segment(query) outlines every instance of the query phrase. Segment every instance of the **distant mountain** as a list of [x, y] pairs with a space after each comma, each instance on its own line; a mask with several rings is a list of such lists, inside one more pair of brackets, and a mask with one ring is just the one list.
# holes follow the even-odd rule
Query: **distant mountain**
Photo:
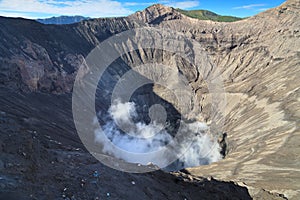
[[213, 12], [206, 10], [184, 10], [178, 9], [176, 10], [183, 14], [192, 18], [196, 18], [202, 20], [208, 20], [222, 22], [232, 22], [237, 21], [243, 19], [243, 18], [236, 17], [232, 16], [225, 16], [219, 15]]
[[90, 18], [86, 17], [80, 16], [60, 16], [58, 17], [54, 17], [42, 19], [37, 19], [38, 22], [45, 24], [70, 24], [79, 22]]

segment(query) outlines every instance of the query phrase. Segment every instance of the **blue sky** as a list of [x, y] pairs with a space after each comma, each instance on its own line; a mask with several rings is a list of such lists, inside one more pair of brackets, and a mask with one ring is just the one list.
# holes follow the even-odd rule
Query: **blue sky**
[[161, 0], [157, 1], [151, 0], [143, 0], [139, 1], [135, 0], [0, 0], [0, 16], [35, 18], [41, 18], [64, 15], [79, 15], [91, 17], [103, 17], [122, 16], [126, 16], [151, 5], [157, 3], [178, 8], [190, 10], [199, 9], [205, 9], [224, 15], [230, 15], [242, 17], [251, 16], [270, 8], [275, 7], [283, 3], [285, 0], [245, 0], [241, 1], [233, 0], [226, 1], [222, 0], [217, 0], [213, 1], [209, 0]]

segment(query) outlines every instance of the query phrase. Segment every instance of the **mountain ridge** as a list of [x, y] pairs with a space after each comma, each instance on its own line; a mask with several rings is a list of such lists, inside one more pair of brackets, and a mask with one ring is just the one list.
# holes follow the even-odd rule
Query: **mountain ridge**
[[208, 20], [222, 22], [232, 22], [242, 20], [243, 18], [231, 16], [228, 16], [220, 15], [208, 10], [187, 10], [177, 9], [178, 11], [187, 16], [201, 20]]
[[36, 19], [36, 21], [37, 21], [44, 24], [71, 24], [81, 22], [81, 21], [91, 19], [88, 17], [78, 16], [78, 15], [76, 16], [60, 16], [56, 17], [44, 18]]

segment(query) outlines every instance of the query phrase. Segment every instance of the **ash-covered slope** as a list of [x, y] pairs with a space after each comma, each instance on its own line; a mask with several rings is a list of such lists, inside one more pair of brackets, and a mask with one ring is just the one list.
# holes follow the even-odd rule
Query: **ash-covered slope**
[[[279, 7], [269, 10], [251, 18], [231, 23], [222, 23], [192, 19], [181, 14], [174, 9], [158, 5], [151, 6], [144, 11], [136, 13], [126, 18], [94, 19], [70, 25], [59, 26], [53, 25], [43, 25], [33, 21], [20, 19], [0, 18], [0, 82], [4, 98], [1, 110], [16, 116], [17, 120], [24, 118], [32, 111], [27, 106], [34, 107], [38, 110], [44, 110], [31, 102], [30, 98], [40, 98], [26, 94], [24, 101], [26, 105], [14, 104], [12, 98], [20, 98], [24, 92], [49, 97], [49, 101], [68, 106], [72, 106], [70, 97], [64, 102], [61, 97], [70, 95], [77, 71], [93, 48], [111, 36], [133, 28], [150, 27], [168, 29], [182, 34], [198, 42], [211, 61], [207, 74], [201, 74], [201, 66], [193, 66], [171, 54], [154, 49], [139, 50], [128, 54], [117, 61], [111, 71], [108, 71], [107, 82], [113, 82], [128, 69], [131, 64], [136, 65], [155, 61], [172, 67], [185, 76], [194, 93], [190, 100], [194, 102], [192, 111], [187, 117], [196, 118], [210, 125], [212, 121], [222, 124], [218, 117], [225, 119], [222, 131], [227, 132], [227, 154], [224, 160], [210, 165], [187, 169], [192, 177], [203, 176], [213, 176], [220, 180], [232, 180], [247, 187], [253, 198], [279, 198], [283, 196], [293, 199], [299, 197], [300, 178], [299, 169], [299, 119], [300, 115], [299, 90], [299, 71], [300, 3], [296, 0], [290, 0]], [[61, 122], [51, 125], [52, 119], [35, 117], [33, 125], [36, 130], [40, 123], [52, 128], [40, 131], [42, 135], [48, 135], [73, 146], [70, 141], [76, 135], [71, 117], [71, 109], [69, 108]], [[211, 95], [205, 81], [206, 75], [213, 77], [221, 72], [227, 104], [223, 112], [218, 113], [217, 118], [211, 114]], [[157, 95], [161, 100], [169, 103], [174, 110], [178, 110], [178, 103], [163, 89], [156, 86], [153, 96]], [[4, 134], [9, 133], [9, 129], [2, 129], [1, 137], [5, 136], [4, 152], [11, 140]], [[10, 156], [19, 152], [6, 150], [5, 167], [10, 161]], [[56, 107], [42, 97], [46, 109], [50, 111]], [[145, 103], [149, 98], [143, 90], [138, 100]], [[38, 139], [46, 143], [46, 152], [58, 147], [47, 147], [48, 139]], [[157, 197], [144, 188], [144, 193], [150, 198]], [[33, 129], [22, 125], [13, 135], [19, 135], [22, 128]], [[41, 175], [40, 165], [34, 165], [39, 169], [31, 173]], [[4, 168], [5, 173], [13, 174], [14, 169]], [[131, 176], [125, 175], [124, 181], [130, 180]], [[104, 107], [107, 102], [105, 97], [101, 103]], [[107, 177], [113, 177], [113, 172], [108, 172]], [[23, 169], [16, 167], [19, 174]], [[37, 156], [49, 155], [44, 152]], [[64, 168], [65, 164], [55, 164]], [[203, 61], [207, 58], [198, 58]], [[70, 119], [64, 122], [64, 118]]]
[[[299, 195], [299, 153], [299, 131], [298, 127], [299, 121], [299, 46], [299, 26], [299, 1], [288, 1], [281, 6], [240, 22], [232, 23], [218, 23], [193, 21], [188, 24], [185, 22], [180, 25], [170, 21], [160, 25], [164, 27], [176, 27], [178, 31], [184, 31], [203, 44], [210, 54], [216, 66], [222, 71], [227, 99], [225, 129], [228, 134], [228, 154], [226, 159], [210, 166], [196, 168], [188, 170], [193, 174], [209, 174], [220, 178], [240, 180], [250, 187], [259, 187], [285, 194], [287, 197], [297, 199]], [[199, 88], [199, 97], [204, 95], [201, 87]], [[206, 104], [203, 99], [202, 106]], [[199, 82], [195, 87], [200, 86]]]

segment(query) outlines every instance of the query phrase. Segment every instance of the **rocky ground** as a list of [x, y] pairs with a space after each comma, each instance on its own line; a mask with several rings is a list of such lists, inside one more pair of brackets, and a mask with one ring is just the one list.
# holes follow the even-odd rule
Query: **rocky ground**
[[[1, 186], [0, 199], [4, 200], [11, 199], [103, 199], [213, 199], [251, 199], [248, 192], [247, 188], [239, 186], [232, 182], [224, 182], [213, 179], [197, 178], [183, 172], [169, 173], [161, 171], [157, 171], [145, 174], [133, 174], [117, 171], [103, 165], [87, 152], [77, 136], [73, 122], [70, 104], [71, 99], [69, 95], [59, 96], [52, 96], [44, 94], [18, 94], [12, 91], [1, 88], [1, 111], [0, 116], [1, 133], [0, 188]], [[274, 196], [264, 191], [264, 195], [274, 197]], [[136, 166], [138, 167], [155, 167], [151, 166]]]
[[[53, 25], [43, 25], [31, 20], [0, 18], [0, 94], [0, 129], [1, 133], [0, 183], [1, 199], [176, 199], [300, 199], [299, 147], [300, 135], [299, 128], [300, 108], [299, 77], [300, 43], [299, 16], [300, 4], [298, 0], [289, 0], [282, 5], [242, 21], [230, 23], [221, 23], [188, 18], [172, 8], [155, 5], [125, 18], [93, 19], [75, 24], [59, 26]], [[87, 152], [79, 140], [73, 121], [71, 94], [75, 77], [79, 68], [91, 50], [104, 40], [115, 34], [138, 27], [167, 28], [178, 32], [199, 43], [209, 58], [199, 58], [202, 63], [209, 63], [207, 70], [202, 71], [202, 66], [192, 66], [173, 55], [156, 50], [141, 50], [125, 55], [120, 62], [114, 63], [120, 71], [124, 70], [124, 63], [129, 65], [156, 61], [168, 65], [186, 77], [194, 95], [189, 100], [193, 102], [193, 111], [186, 117], [193, 117], [210, 125], [213, 120], [221, 125], [220, 118], [226, 120], [221, 131], [227, 133], [227, 153], [225, 159], [211, 165], [186, 169], [181, 172], [171, 173], [160, 171], [144, 174], [130, 174], [116, 171], [102, 165]], [[211, 115], [211, 95], [204, 78], [222, 76], [226, 98], [225, 110], [215, 116]], [[179, 110], [179, 104], [162, 88], [155, 86], [153, 92]], [[124, 73], [114, 69], [109, 71], [105, 81], [116, 81], [116, 77]], [[148, 97], [144, 95], [139, 100], [144, 101]], [[155, 167], [153, 166], [135, 166], [139, 167]]]

